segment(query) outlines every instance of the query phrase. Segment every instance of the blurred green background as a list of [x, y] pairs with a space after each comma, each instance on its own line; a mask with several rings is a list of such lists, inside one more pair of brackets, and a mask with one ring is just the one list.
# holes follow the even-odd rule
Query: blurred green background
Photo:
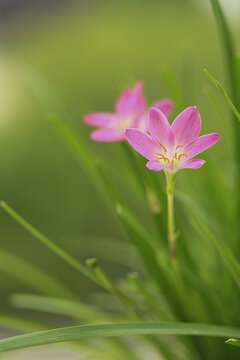
[[[199, 107], [203, 122], [202, 133], [221, 132], [221, 141], [203, 158], [209, 160], [201, 170], [183, 172], [179, 177], [178, 187], [187, 189], [188, 193], [196, 199], [207, 197], [206, 190], [214, 186], [214, 179], [211, 174], [211, 166], [217, 166], [218, 175], [230, 196], [234, 179], [234, 168], [228, 160], [232, 157], [231, 128], [226, 107], [203, 73], [205, 67], [226, 85], [223, 70], [223, 61], [214, 19], [208, 2], [188, 0], [174, 1], [135, 0], [131, 1], [70, 1], [54, 2], [50, 1], [17, 2], [6, 8], [3, 1], [0, 10], [0, 198], [8, 203], [30, 222], [70, 253], [81, 260], [96, 255], [115, 278], [134, 268], [134, 263], [119, 265], [104, 246], [104, 238], [113, 238], [126, 242], [126, 236], [118, 222], [81, 169], [74, 161], [52, 130], [44, 120], [44, 108], [32, 89], [41, 77], [50, 83], [66, 110], [66, 121], [72, 124], [90, 145], [97, 155], [104, 159], [105, 166], [126, 198], [130, 200], [143, 222], [148, 223], [141, 211], [143, 205], [136, 197], [135, 184], [131, 178], [131, 169], [124, 158], [121, 144], [90, 143], [89, 136], [91, 129], [84, 125], [82, 119], [85, 113], [95, 111], [112, 111], [117, 97], [126, 87], [131, 86], [138, 80], [144, 81], [148, 103], [173, 96], [162, 75], [166, 65], [170, 67], [187, 105], [195, 105]], [[0, 247], [24, 258], [63, 282], [83, 298], [88, 298], [94, 285], [69, 267], [35, 240], [1, 211], [0, 216]], [[0, 270], [0, 301], [2, 309], [6, 308], [7, 295], [13, 292], [33, 292], [30, 288]], [[207, 204], [211, 213], [219, 204]], [[239, 24], [233, 24], [235, 35], [239, 34]], [[160, 174], [159, 186], [166, 186]], [[227, 196], [222, 200], [219, 193], [219, 202], [222, 207]], [[182, 104], [177, 104], [176, 110], [182, 110]]]

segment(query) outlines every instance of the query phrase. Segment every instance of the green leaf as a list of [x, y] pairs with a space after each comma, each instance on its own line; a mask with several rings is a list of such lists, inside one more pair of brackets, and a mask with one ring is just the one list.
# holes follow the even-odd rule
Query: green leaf
[[157, 263], [156, 259], [155, 254], [161, 255], [161, 248], [154, 240], [151, 235], [148, 234], [135, 218], [135, 216], [124, 207], [117, 203], [116, 209], [119, 216], [131, 240], [135, 245], [139, 252], [140, 256], [148, 271], [156, 280], [159, 276], [160, 269]]
[[52, 127], [61, 140], [78, 164], [84, 171], [86, 175], [97, 189], [98, 189], [104, 200], [109, 199], [107, 196], [109, 195], [112, 200], [122, 202], [122, 198], [108, 177], [105, 170], [96, 155], [93, 155], [91, 150], [77, 132], [68, 124], [60, 119], [59, 114], [53, 113], [49, 114], [45, 117], [47, 121]]
[[15, 315], [11, 315], [6, 313], [0, 313], [0, 326], [3, 327], [10, 329], [19, 330], [23, 332], [32, 331], [36, 331], [50, 329], [50, 326], [47, 325], [43, 323], [21, 317]]
[[126, 208], [119, 205], [117, 205], [117, 212], [125, 227], [130, 238], [137, 248], [142, 261], [151, 277], [156, 283], [167, 298], [172, 313], [182, 318], [184, 312], [179, 300], [175, 282], [172, 274], [168, 256], [162, 245], [157, 243], [152, 237], [144, 228]]
[[240, 122], [240, 114], [237, 109], [232, 102], [228, 96], [222, 85], [221, 85], [219, 81], [214, 78], [207, 70], [208, 69], [204, 69], [204, 71], [206, 74], [219, 90], [226, 102], [236, 117], [239, 122]]
[[212, 242], [232, 276], [240, 290], [240, 264], [229, 246], [219, 234], [215, 235], [211, 229], [211, 223], [213, 222], [213, 218], [211, 216], [211, 221], [207, 220], [206, 212], [201, 208], [200, 204], [196, 202], [186, 194], [180, 191], [176, 191], [176, 195], [180, 200], [184, 202], [189, 209], [189, 213], [194, 217], [195, 221], [195, 228], [199, 233], [202, 236], [207, 240]]
[[51, 296], [57, 296], [67, 298], [73, 298], [76, 296], [62, 284], [57, 280], [53, 278], [42, 270], [13, 254], [1, 248], [0, 249], [0, 270], [19, 280], [33, 289], [43, 294]]
[[[222, 40], [223, 53], [225, 60], [226, 67], [230, 88], [230, 96], [232, 97], [233, 103], [239, 110], [240, 104], [240, 89], [238, 81], [239, 80], [238, 65], [235, 46], [230, 30], [222, 9], [220, 5], [219, 0], [210, 0], [213, 8], [219, 31], [221, 42]], [[239, 238], [240, 234], [240, 228], [238, 225], [238, 214], [240, 210], [240, 193], [238, 189], [240, 180], [240, 159], [239, 155], [240, 151], [240, 144], [239, 140], [240, 136], [240, 125], [235, 119], [236, 113], [234, 110], [234, 114], [232, 119], [234, 128], [234, 147], [236, 163], [237, 166], [235, 180], [236, 192], [235, 190], [237, 207], [236, 214], [236, 229], [232, 229], [236, 233], [236, 237]], [[231, 105], [232, 110], [234, 109]], [[231, 104], [228, 102], [229, 106]]]
[[218, 0], [211, 0], [212, 7], [214, 12], [218, 27], [223, 48], [223, 53], [225, 57], [225, 60], [228, 73], [229, 81], [231, 88], [232, 95], [235, 102], [237, 99], [237, 92], [238, 94], [237, 87], [238, 87], [236, 75], [236, 63], [235, 54], [236, 54], [231, 33], [227, 22], [224, 15], [223, 11]]
[[94, 249], [94, 253], [97, 258], [104, 260], [110, 261], [118, 264], [123, 265], [133, 270], [140, 269], [141, 267], [138, 254], [135, 247], [130, 243], [121, 241], [114, 238], [102, 236], [81, 234], [74, 236], [68, 235], [66, 239], [61, 239], [62, 243], [68, 242], [71, 248], [71, 253], [76, 256], [80, 255], [87, 258], [92, 256], [92, 249]]
[[53, 252], [65, 261], [71, 266], [86, 276], [100, 285], [98, 281], [92, 272], [84, 265], [66, 252], [41, 233], [24, 219], [22, 217], [3, 201], [0, 201], [0, 207], [2, 207], [4, 211], [8, 214], [17, 222], [37, 239]]
[[229, 339], [224, 343], [235, 346], [240, 347], [240, 340], [236, 339], [231, 339], [233, 338]]
[[58, 314], [71, 317], [75, 319], [90, 321], [108, 321], [109, 318], [107, 314], [105, 314], [93, 306], [88, 305], [83, 303], [79, 301], [73, 301], [69, 300], [43, 296], [27, 294], [14, 294], [9, 297], [9, 301], [12, 306], [19, 308], [33, 310], [42, 311], [50, 313]]
[[202, 336], [221, 337], [219, 338], [230, 337], [240, 337], [240, 328], [236, 328], [212, 325], [191, 323], [156, 323], [141, 322], [137, 323], [125, 323], [93, 325], [86, 325], [71, 327], [61, 328], [38, 332], [13, 337], [1, 340], [0, 343], [0, 352], [3, 352], [23, 348], [69, 341], [75, 341], [92, 338], [103, 337], [128, 336], [139, 335], [181, 335]]

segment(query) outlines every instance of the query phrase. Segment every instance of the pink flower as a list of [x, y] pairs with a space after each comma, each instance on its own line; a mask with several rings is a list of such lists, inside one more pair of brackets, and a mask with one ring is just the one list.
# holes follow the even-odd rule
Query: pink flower
[[155, 107], [151, 107], [149, 114], [149, 129], [151, 136], [138, 129], [127, 129], [125, 132], [127, 139], [134, 149], [147, 159], [149, 160], [146, 166], [153, 171], [158, 171], [166, 169], [175, 170], [186, 168], [197, 169], [201, 167], [205, 162], [204, 160], [192, 158], [214, 145], [219, 139], [220, 135], [217, 133], [208, 134], [199, 137], [201, 126], [201, 120], [199, 112], [197, 108], [193, 106], [186, 109], [178, 115], [171, 126], [163, 113]]
[[[126, 128], [138, 128], [147, 131], [147, 120], [146, 103], [143, 91], [143, 84], [139, 81], [133, 89], [129, 89], [122, 93], [117, 100], [115, 108], [115, 113], [91, 113], [86, 115], [84, 120], [88, 125], [100, 127], [91, 133], [91, 139], [95, 141], [106, 142], [126, 141], [125, 132]], [[173, 104], [171, 100], [166, 99], [153, 105], [158, 108], [167, 116], [169, 116], [173, 108]]]

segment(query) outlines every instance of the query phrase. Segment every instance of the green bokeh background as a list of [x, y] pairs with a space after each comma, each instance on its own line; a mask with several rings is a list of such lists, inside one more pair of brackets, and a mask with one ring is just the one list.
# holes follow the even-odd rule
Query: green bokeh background
[[[226, 85], [223, 70], [223, 63], [218, 36], [210, 7], [203, 7], [200, 1], [136, 1], [110, 1], [66, 2], [48, 8], [28, 7], [14, 14], [2, 16], [0, 29], [0, 196], [30, 222], [73, 255], [82, 260], [90, 256], [102, 256], [88, 240], [89, 236], [113, 237], [122, 241], [128, 241], [118, 222], [81, 169], [74, 161], [48, 125], [43, 120], [43, 107], [27, 83], [26, 78], [37, 81], [34, 77], [35, 71], [45, 77], [55, 90], [68, 111], [66, 120], [73, 125], [88, 142], [90, 130], [82, 121], [83, 115], [91, 111], [112, 111], [116, 99], [120, 92], [138, 80], [143, 80], [149, 105], [154, 101], [172, 95], [161, 77], [161, 68], [167, 63], [184, 91], [188, 105], [195, 105], [199, 107], [203, 122], [202, 132], [221, 132], [221, 141], [203, 158], [209, 160], [200, 171], [184, 171], [179, 177], [178, 186], [187, 189], [189, 194], [195, 198], [208, 199], [205, 204], [210, 212], [219, 205], [210, 203], [209, 196], [215, 180], [211, 168], [217, 165], [217, 172], [230, 197], [234, 175], [234, 168], [228, 160], [232, 157], [231, 128], [226, 107], [203, 73], [205, 67]], [[4, 212], [0, 210], [0, 246], [30, 261], [64, 282], [83, 298], [88, 297], [93, 286], [34, 239], [9, 218]], [[131, 178], [131, 170], [123, 155], [121, 144], [96, 144], [89, 144], [98, 156], [102, 157], [106, 167], [118, 186], [130, 200], [143, 222], [147, 224], [135, 195], [135, 185]], [[8, 293], [31, 290], [5, 273], [0, 273], [0, 302], [4, 308]], [[105, 268], [115, 277], [134, 268], [134, 264], [123, 267], [110, 260], [106, 260], [102, 259]], [[206, 92], [216, 96], [216, 110], [211, 107]], [[158, 186], [165, 186], [162, 177]], [[239, 34], [239, 29], [235, 27], [234, 31]], [[83, 252], [83, 241], [86, 245]]]

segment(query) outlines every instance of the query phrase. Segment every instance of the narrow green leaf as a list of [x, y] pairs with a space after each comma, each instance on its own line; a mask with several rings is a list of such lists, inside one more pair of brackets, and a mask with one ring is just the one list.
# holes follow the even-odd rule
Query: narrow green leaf
[[222, 9], [218, 0], [211, 0], [212, 7], [214, 12], [218, 27], [223, 48], [223, 54], [225, 57], [226, 66], [228, 73], [229, 81], [231, 88], [231, 92], [235, 103], [237, 99], [237, 94], [238, 92], [237, 87], [238, 87], [236, 75], [236, 69], [235, 50], [232, 38], [229, 27], [226, 20]]
[[177, 316], [186, 320], [183, 307], [180, 303], [175, 281], [172, 273], [168, 255], [162, 245], [158, 243], [154, 239], [135, 218], [127, 209], [119, 205], [117, 207], [117, 211], [125, 227], [130, 238], [137, 248], [144, 264], [151, 277], [155, 280], [157, 284], [166, 296], [169, 305], [172, 313]]
[[[240, 290], [240, 264], [226, 242], [225, 243], [219, 235], [215, 236], [211, 229], [211, 224], [207, 219], [205, 213], [199, 204], [198, 204], [191, 198], [182, 192], [178, 191], [177, 190], [176, 194], [178, 198], [186, 204], [189, 208], [189, 213], [194, 217], [195, 221], [195, 227], [198, 232], [202, 236], [207, 240], [212, 242], [230, 272], [238, 287]], [[211, 217], [211, 222], [214, 220]]]
[[57, 296], [67, 298], [73, 298], [76, 296], [62, 284], [57, 280], [53, 278], [42, 270], [13, 254], [1, 248], [0, 249], [0, 270], [19, 280], [33, 289], [40, 293], [51, 296]]
[[104, 200], [108, 200], [109, 202], [109, 197], [115, 201], [119, 201], [122, 202], [122, 198], [116, 189], [107, 175], [106, 170], [102, 166], [100, 161], [97, 156], [92, 154], [91, 150], [88, 147], [83, 140], [71, 126], [60, 119], [59, 115], [55, 114], [48, 114], [46, 117], [47, 122], [49, 123], [78, 164], [84, 171], [86, 175], [97, 189], [98, 189]]
[[[86, 150], [85, 145], [73, 129], [63, 122], [57, 116], [51, 120], [54, 128], [60, 136], [62, 140], [71, 153], [77, 161], [80, 166], [85, 168], [86, 175], [90, 178], [90, 180], [94, 179], [94, 183], [100, 191], [104, 196], [111, 200], [112, 204], [118, 203], [125, 208], [128, 213], [128, 216], [132, 218], [134, 217], [130, 209], [127, 205], [107, 174], [101, 163], [98, 161], [96, 161], [96, 157], [92, 156], [90, 151]], [[120, 216], [121, 221], [133, 241], [132, 231], [130, 235], [131, 226]], [[139, 250], [140, 245], [141, 247], [140, 242], [135, 241], [138, 237], [135, 237], [134, 243]], [[147, 254], [146, 251], [142, 251], [141, 253], [143, 257], [147, 258]], [[134, 219], [135, 225], [140, 226], [139, 222], [135, 217]], [[154, 243], [149, 235], [148, 240], [150, 241], [148, 246]], [[150, 259], [148, 255], [148, 261], [150, 264]]]
[[84, 303], [79, 301], [74, 301], [63, 299], [51, 297], [42, 296], [29, 294], [14, 294], [9, 297], [9, 301], [11, 305], [18, 308], [25, 309], [41, 311], [58, 314], [71, 317], [75, 319], [90, 321], [107, 321], [109, 318], [107, 314], [105, 314], [93, 306]]
[[134, 229], [145, 242], [152, 247], [153, 250], [160, 254], [161, 254], [162, 248], [161, 246], [152, 235], [148, 234], [144, 227], [140, 224], [133, 214], [125, 207], [120, 205], [121, 204], [117, 204], [116, 207], [117, 212], [119, 216], [129, 228]]
[[126, 266], [131, 269], [140, 269], [140, 263], [138, 255], [135, 247], [130, 243], [121, 241], [113, 238], [102, 236], [80, 234], [82, 235], [71, 236], [67, 236], [66, 240], [69, 244], [71, 248], [71, 253], [76, 255], [80, 255], [87, 258], [92, 255], [92, 249], [94, 249], [94, 253], [96, 257], [100, 259], [110, 261], [122, 265]]
[[103, 337], [128, 336], [141, 335], [181, 335], [202, 336], [221, 337], [219, 338], [232, 337], [240, 337], [240, 328], [236, 328], [205, 324], [187, 323], [154, 323], [140, 322], [138, 323], [125, 323], [93, 325], [85, 325], [72, 327], [60, 328], [17, 336], [1, 340], [0, 343], [0, 352], [2, 352], [29, 347], [68, 341], [75, 341], [92, 338]]
[[52, 126], [55, 131], [60, 137], [71, 153], [77, 162], [83, 167], [86, 172], [90, 172], [91, 174], [95, 174], [95, 167], [97, 163], [96, 158], [91, 155], [91, 151], [87, 147], [87, 146], [82, 139], [72, 128], [70, 125], [61, 120], [57, 113], [47, 113], [44, 117], [48, 124]]
[[[211, 2], [214, 12], [218, 27], [223, 50], [223, 55], [225, 58], [226, 69], [229, 83], [230, 87], [230, 95], [236, 108], [239, 109], [240, 105], [240, 90], [238, 81], [239, 79], [238, 66], [235, 46], [231, 32], [219, 2], [219, 0], [211, 0]], [[236, 228], [232, 230], [236, 233], [236, 237], [239, 238], [240, 234], [240, 228], [238, 224], [238, 216], [240, 209], [240, 193], [238, 190], [240, 179], [240, 159], [239, 155], [240, 151], [240, 144], [239, 140], [240, 136], [240, 125], [235, 119], [236, 113], [235, 110], [232, 118], [234, 130], [234, 142], [236, 165], [236, 173], [235, 180], [236, 192], [235, 190], [237, 207], [236, 214]], [[235, 109], [231, 106], [231, 110]]]
[[240, 265], [238, 261], [227, 244], [223, 242], [224, 241], [220, 238], [215, 237], [212, 233], [207, 227], [202, 224], [201, 225], [198, 221], [199, 226], [201, 226], [202, 233], [206, 238], [206, 239], [211, 241], [215, 246], [219, 253], [223, 261], [230, 272], [237, 285], [240, 291]]
[[24, 228], [47, 247], [57, 255], [67, 262], [67, 263], [80, 272], [92, 280], [99, 284], [99, 283], [95, 276], [94, 275], [87, 267], [71, 256], [41, 233], [24, 219], [9, 206], [4, 202], [2, 201], [1, 200], [0, 205], [6, 213], [7, 213]]
[[223, 87], [218, 80], [215, 79], [207, 70], [208, 69], [204, 69], [204, 71], [206, 74], [219, 90], [226, 102], [236, 117], [239, 122], [240, 122], [240, 114], [237, 109], [232, 102], [226, 92]]
[[50, 329], [50, 326], [44, 324], [39, 322], [28, 319], [14, 315], [12, 315], [5, 313], [0, 313], [0, 326], [3, 327], [10, 329], [18, 330], [24, 332], [26, 332], [44, 330]]
[[240, 347], [240, 340], [236, 339], [231, 339], [233, 338], [229, 339], [224, 343], [235, 346]]
[[155, 278], [158, 278], [160, 269], [157, 263], [155, 255], [158, 254], [161, 256], [161, 248], [154, 240], [145, 230], [138, 222], [132, 214], [124, 207], [117, 203], [116, 209], [119, 216], [131, 240], [135, 245], [139, 253], [142, 260], [150, 274]]

